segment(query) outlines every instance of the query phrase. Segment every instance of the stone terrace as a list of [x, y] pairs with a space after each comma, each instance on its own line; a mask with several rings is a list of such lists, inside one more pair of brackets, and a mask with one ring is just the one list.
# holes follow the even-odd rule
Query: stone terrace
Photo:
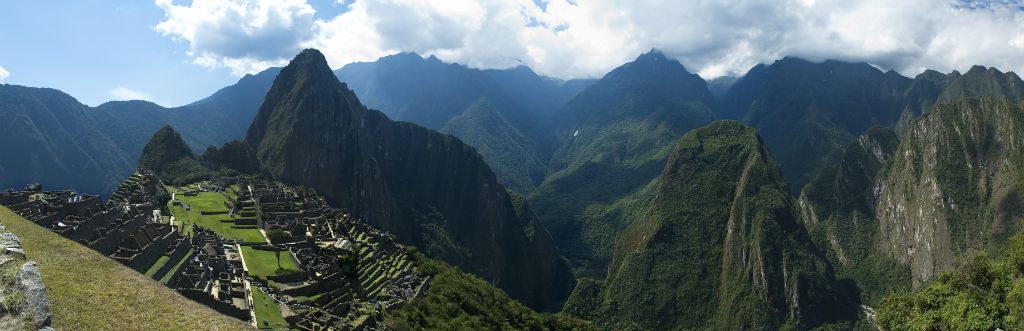
[[[254, 300], [253, 290], [265, 293], [291, 327], [306, 330], [341, 329], [375, 329], [383, 327], [381, 312], [397, 303], [412, 299], [426, 280], [419, 275], [409, 257], [393, 236], [375, 229], [343, 210], [329, 207], [322, 198], [300, 187], [292, 187], [273, 181], [244, 178], [221, 178], [189, 186], [193, 188], [181, 201], [171, 201], [171, 205], [182, 204], [191, 196], [201, 194], [193, 190], [222, 192], [227, 199], [230, 229], [255, 227], [269, 240], [265, 243], [226, 240], [240, 247], [250, 302]], [[267, 262], [260, 257], [276, 255], [282, 260], [294, 261], [295, 269], [283, 268], [269, 274], [265, 271]], [[254, 318], [265, 320], [254, 308]], [[178, 280], [178, 289], [184, 285]]]
[[[344, 210], [330, 207], [312, 191], [262, 179], [224, 177], [179, 188], [165, 188], [151, 172], [141, 171], [124, 180], [109, 200], [68, 191], [44, 191], [40, 185], [31, 185], [20, 191], [0, 192], [0, 203], [33, 222], [106, 255], [176, 290], [185, 296], [227, 315], [250, 321], [257, 327], [287, 327], [303, 330], [373, 330], [383, 328], [382, 312], [394, 305], [414, 298], [429, 281], [420, 276], [408, 255], [392, 235], [373, 228]], [[262, 324], [276, 320], [276, 324]]]
[[176, 228], [165, 223], [159, 211], [162, 203], [159, 199], [159, 182], [151, 172], [142, 171], [133, 174], [120, 185], [110, 199], [106, 201], [97, 196], [79, 194], [71, 191], [44, 191], [40, 185], [31, 185], [20, 191], [8, 191], [0, 193], [0, 203], [28, 220], [93, 249], [143, 273], [167, 252], [177, 252], [187, 248], [187, 243]]

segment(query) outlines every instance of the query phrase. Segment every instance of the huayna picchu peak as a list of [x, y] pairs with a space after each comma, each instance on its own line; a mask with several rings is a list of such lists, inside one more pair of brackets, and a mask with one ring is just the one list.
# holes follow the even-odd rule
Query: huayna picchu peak
[[146, 2], [9, 1], [0, 3], [0, 115], [0, 330], [584, 330], [1024, 330], [1024, 79], [1024, 18], [1018, 1], [914, 1], [910, 2], [762, 1], [374, 1], [161, 0]]
[[536, 309], [548, 309], [566, 298], [574, 283], [573, 274], [556, 250], [544, 228], [538, 224], [522, 223], [521, 218], [536, 222], [532, 215], [518, 215], [508, 194], [476, 151], [455, 138], [410, 123], [390, 121], [383, 113], [364, 107], [352, 92], [332, 74], [323, 55], [315, 50], [305, 50], [283, 69], [268, 93], [247, 135], [246, 141], [255, 147], [259, 161], [269, 174], [285, 182], [309, 187], [323, 193], [328, 201], [365, 217], [371, 224], [396, 235], [401, 241], [415, 245], [428, 255], [437, 257], [483, 278]]

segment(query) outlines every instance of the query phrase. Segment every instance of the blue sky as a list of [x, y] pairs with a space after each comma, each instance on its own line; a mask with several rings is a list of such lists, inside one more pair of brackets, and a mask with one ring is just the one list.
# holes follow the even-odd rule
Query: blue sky
[[87, 1], [3, 1], [0, 11], [0, 65], [10, 73], [6, 83], [38, 87], [52, 87], [70, 94], [86, 104], [93, 106], [109, 100], [130, 96], [133, 92], [164, 105], [175, 106], [196, 100], [238, 80], [225, 68], [209, 68], [193, 65], [185, 53], [189, 45], [171, 41], [152, 28], [165, 16], [162, 10], [149, 1]]
[[626, 0], [289, 0], [22, 1], [0, 0], [0, 82], [61, 89], [91, 106], [113, 99], [144, 99], [174, 107], [200, 99], [248, 74], [283, 64], [304, 47], [314, 47], [323, 51], [334, 69], [355, 61], [372, 61], [383, 55], [409, 51], [481, 68], [503, 68], [525, 63], [541, 74], [561, 78], [596, 77], [654, 47], [706, 78], [741, 75], [754, 65], [793, 55], [815, 61], [827, 59], [865, 62], [912, 77], [926, 69], [964, 71], [977, 64], [1020, 72], [1024, 67], [1024, 0], [977, 1], [907, 0], [690, 0], [686, 1]]

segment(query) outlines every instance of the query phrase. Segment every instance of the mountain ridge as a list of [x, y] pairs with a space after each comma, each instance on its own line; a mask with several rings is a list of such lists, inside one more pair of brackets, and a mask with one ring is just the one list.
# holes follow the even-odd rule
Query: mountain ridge
[[246, 136], [246, 141], [255, 148], [258, 159], [269, 174], [284, 181], [308, 186], [324, 194], [329, 201], [369, 220], [373, 225], [393, 233], [401, 240], [419, 246], [422, 251], [482, 277], [535, 309], [549, 309], [567, 296], [575, 281], [571, 271], [556, 251], [542, 226], [534, 226], [534, 236], [527, 236], [508, 194], [477, 152], [457, 139], [407, 122], [394, 122], [381, 112], [366, 108], [346, 85], [337, 79], [320, 52], [309, 48], [298, 55], [277, 77]]

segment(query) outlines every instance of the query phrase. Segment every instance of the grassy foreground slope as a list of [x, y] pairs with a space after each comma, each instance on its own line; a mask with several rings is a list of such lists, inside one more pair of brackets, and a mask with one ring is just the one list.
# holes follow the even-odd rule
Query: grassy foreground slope
[[19, 236], [28, 258], [37, 262], [40, 268], [53, 315], [53, 328], [60, 330], [97, 330], [101, 329], [120, 330], [236, 330], [249, 328], [248, 323], [225, 316], [194, 302], [101, 254], [79, 244], [64, 238], [17, 215], [6, 208], [0, 206], [0, 222], [11, 232]]

